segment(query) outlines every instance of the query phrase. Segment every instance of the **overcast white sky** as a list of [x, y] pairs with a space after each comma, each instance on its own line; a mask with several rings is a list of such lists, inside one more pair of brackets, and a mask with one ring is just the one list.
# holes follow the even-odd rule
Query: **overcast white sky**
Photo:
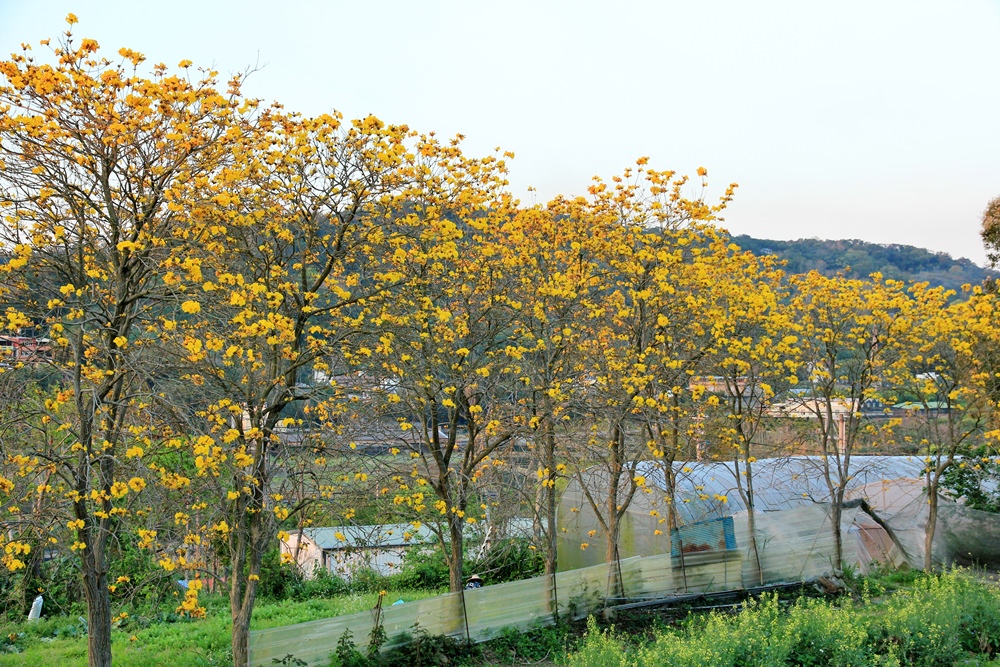
[[386, 121], [448, 136], [462, 132], [468, 154], [485, 154], [497, 146], [516, 152], [511, 174], [512, 192], [526, 202], [556, 195], [583, 193], [593, 175], [609, 177], [647, 155], [653, 167], [693, 174], [699, 165], [708, 167], [712, 195], [734, 180], [741, 186], [723, 224], [733, 232], [768, 238], [858, 238], [873, 242], [910, 244], [985, 262], [978, 231], [982, 210], [1000, 191], [1000, 0], [673, 1], [357, 0], [353, 1], [175, 0], [154, 3], [118, 0], [0, 0], [0, 55], [62, 32], [66, 13], [78, 14], [77, 36], [94, 38], [112, 54], [125, 45], [172, 67], [185, 57], [228, 74], [260, 63], [245, 92], [310, 115], [337, 109], [350, 118], [373, 113]]

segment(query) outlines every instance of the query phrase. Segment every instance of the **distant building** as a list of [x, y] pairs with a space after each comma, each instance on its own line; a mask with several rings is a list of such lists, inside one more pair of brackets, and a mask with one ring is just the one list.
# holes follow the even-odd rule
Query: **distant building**
[[828, 401], [815, 398], [797, 398], [774, 404], [768, 409], [768, 415], [774, 417], [786, 417], [804, 419], [824, 420], [829, 415], [836, 424], [837, 432], [836, 440], [839, 452], [843, 453], [847, 442], [846, 431], [848, 417], [858, 411], [853, 408], [857, 403], [839, 398], [833, 398]]
[[936, 417], [947, 415], [949, 411], [949, 406], [947, 402], [939, 401], [927, 401], [926, 403], [918, 402], [906, 402], [893, 405], [891, 409], [892, 416], [897, 417], [911, 417], [915, 416]]
[[0, 364], [14, 365], [19, 363], [28, 364], [35, 364], [49, 361], [52, 357], [52, 349], [51, 340], [46, 338], [39, 338], [3, 335], [0, 339]]
[[[780, 417], [790, 417], [808, 419], [816, 419], [826, 415], [827, 406], [825, 399], [807, 398], [797, 398], [774, 404], [768, 409], [769, 416]], [[831, 413], [835, 419], [843, 418], [853, 413], [852, 403], [844, 399], [835, 398], [830, 400]]]
[[[333, 575], [349, 581], [359, 570], [370, 569], [385, 577], [399, 571], [406, 555], [415, 549], [434, 548], [438, 538], [425, 524], [416, 529], [409, 523], [398, 524], [347, 526], [309, 528], [293, 533], [280, 546], [282, 554], [289, 554], [306, 577], [312, 577], [318, 569], [323, 568]], [[511, 538], [532, 539], [534, 522], [530, 519], [511, 518], [501, 522], [482, 522], [465, 526], [464, 537], [472, 545], [476, 545], [476, 551], [469, 551], [470, 556], [482, 557], [498, 540]]]
[[409, 524], [389, 524], [382, 525], [346, 526], [307, 528], [302, 531], [293, 533], [280, 546], [281, 552], [290, 554], [306, 577], [312, 577], [319, 568], [325, 569], [331, 574], [349, 581], [360, 569], [370, 569], [384, 576], [392, 574], [401, 568], [405, 554], [410, 550], [434, 542], [435, 536], [427, 526], [416, 528]]

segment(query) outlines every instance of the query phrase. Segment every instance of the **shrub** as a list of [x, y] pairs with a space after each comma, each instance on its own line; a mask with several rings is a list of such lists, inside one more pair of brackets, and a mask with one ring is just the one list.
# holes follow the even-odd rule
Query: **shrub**
[[257, 589], [257, 595], [263, 599], [279, 601], [296, 597], [303, 584], [303, 578], [296, 568], [281, 564], [280, 550], [276, 547], [267, 551], [263, 556]]
[[776, 594], [747, 602], [736, 616], [717, 612], [704, 616], [692, 616], [682, 629], [661, 631], [654, 643], [639, 650], [634, 658], [623, 658], [624, 648], [607, 635], [593, 640], [596, 627], [590, 626], [584, 648], [572, 657], [570, 664], [590, 665], [592, 660], [600, 664], [689, 667], [708, 665], [719, 667], [788, 665], [797, 666], [845, 666], [874, 664], [863, 619], [851, 608], [841, 608], [825, 601], [801, 598], [785, 611]]
[[[463, 564], [463, 572], [468, 576], [475, 572], [484, 577], [488, 584], [494, 584], [525, 579], [538, 575], [544, 571], [544, 555], [532, 546], [531, 541], [523, 538], [510, 538], [496, 543], [479, 559], [466, 559]], [[392, 586], [410, 589], [439, 589], [449, 587], [449, 569], [443, 553], [440, 548], [428, 549], [415, 549], [407, 553], [400, 572], [389, 577]]]
[[500, 662], [504, 664], [514, 664], [518, 662], [537, 663], [557, 658], [565, 653], [567, 640], [573, 634], [571, 626], [564, 623], [560, 623], [553, 626], [534, 627], [528, 630], [512, 628], [505, 628], [494, 638], [488, 641], [485, 646], [495, 659], [491, 662]]
[[475, 659], [479, 654], [479, 646], [464, 640], [441, 635], [431, 635], [414, 623], [409, 645], [393, 649], [380, 657], [379, 664], [385, 667], [430, 667], [449, 664], [462, 664], [465, 660]]
[[294, 592], [294, 599], [303, 600], [314, 598], [330, 599], [350, 592], [350, 586], [342, 579], [334, 575], [324, 568], [318, 568], [311, 579], [301, 580]]
[[34, 575], [27, 573], [11, 575], [5, 579], [4, 600], [7, 615], [11, 618], [25, 618], [35, 596], [41, 593], [44, 598], [42, 613], [43, 617], [58, 614], [72, 615], [82, 613], [83, 607], [82, 588], [80, 584], [80, 569], [78, 559], [57, 552], [54, 557], [40, 564]]
[[[44, 600], [42, 611], [43, 617], [58, 615], [78, 616], [84, 612], [79, 559], [64, 552], [39, 545], [32, 551], [32, 556], [45, 560], [32, 561], [31, 566], [23, 572], [0, 579], [0, 589], [9, 620], [17, 620], [25, 617], [35, 596], [41, 593]], [[156, 563], [153, 553], [138, 546], [138, 536], [123, 532], [109, 547], [108, 556], [109, 569], [108, 580], [111, 587], [111, 603], [116, 608], [145, 609], [157, 607], [175, 591], [175, 577], [164, 570]]]
[[372, 637], [366, 654], [357, 648], [350, 630], [346, 630], [338, 641], [336, 649], [331, 659], [330, 667], [428, 667], [446, 664], [462, 664], [467, 660], [474, 659], [480, 655], [479, 647], [468, 642], [441, 635], [430, 635], [417, 624], [413, 625], [412, 631], [405, 639], [403, 645], [383, 653], [378, 652], [385, 637]]
[[480, 560], [473, 562], [467, 572], [477, 572], [481, 575], [487, 575], [490, 583], [498, 583], [520, 580], [536, 576], [544, 572], [545, 555], [535, 548], [529, 539], [522, 538], [510, 538], [493, 544]]
[[371, 662], [367, 656], [358, 650], [353, 640], [353, 635], [348, 628], [338, 640], [336, 649], [333, 660], [331, 662], [332, 667], [367, 667]]
[[940, 485], [954, 497], [961, 498], [967, 508], [996, 513], [1000, 512], [1000, 488], [997, 483], [1000, 479], [1000, 468], [986, 446], [980, 446], [969, 451], [966, 460], [976, 465], [967, 465], [963, 462], [949, 467], [945, 472]]
[[439, 548], [430, 549], [416, 548], [409, 551], [404, 558], [401, 570], [398, 574], [392, 575], [393, 583], [401, 588], [416, 589], [437, 589], [449, 587], [449, 570], [443, 554]]
[[908, 590], [898, 592], [885, 603], [873, 604], [863, 597], [864, 605], [856, 608], [848, 597], [835, 602], [801, 598], [784, 610], [775, 594], [747, 603], [736, 616], [715, 612], [706, 616], [692, 616], [683, 628], [660, 632], [655, 641], [630, 657], [621, 641], [606, 632], [599, 632], [591, 619], [585, 644], [568, 660], [570, 665], [670, 665], [676, 667], [710, 665], [717, 667], [788, 665], [798, 666], [913, 665], [928, 667], [973, 663], [980, 656], [991, 658], [1000, 647], [1000, 593], [994, 587], [985, 585], [963, 571], [957, 570], [934, 577], [922, 577]]
[[696, 617], [689, 621], [682, 633], [666, 632], [650, 647], [641, 653], [641, 664], [700, 665], [709, 664], [720, 667], [735, 665], [764, 665], [783, 664], [792, 649], [793, 641], [779, 621], [780, 610], [776, 596], [770, 596], [747, 602], [737, 616], [729, 616], [716, 612], [702, 618]]
[[846, 666], [870, 664], [867, 631], [862, 619], [849, 608], [841, 608], [824, 601], [800, 598], [788, 613], [788, 619], [783, 623], [785, 632], [790, 641], [790, 650], [786, 663], [798, 666]]
[[348, 591], [356, 593], [375, 593], [389, 586], [389, 581], [396, 581], [390, 577], [386, 577], [375, 570], [370, 568], [359, 568], [353, 572], [350, 581], [347, 585]]

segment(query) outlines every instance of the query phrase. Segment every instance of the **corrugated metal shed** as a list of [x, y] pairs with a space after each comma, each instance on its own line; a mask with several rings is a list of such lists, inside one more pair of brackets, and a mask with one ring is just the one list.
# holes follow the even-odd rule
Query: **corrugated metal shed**
[[[378, 525], [355, 525], [309, 528], [303, 530], [303, 536], [321, 549], [327, 550], [353, 548], [377, 548], [402, 547], [417, 544], [424, 544], [436, 541], [436, 536], [425, 524], [416, 529], [409, 523]], [[498, 534], [505, 537], [518, 537], [531, 538], [533, 529], [533, 521], [529, 519], [513, 518], [498, 526], [484, 523], [465, 526], [465, 537], [469, 539], [482, 539], [487, 536], [496, 539]]]
[[328, 550], [334, 549], [396, 547], [430, 542], [435, 539], [433, 534], [425, 525], [415, 529], [410, 523], [398, 524], [324, 527], [318, 528], [308, 528], [303, 531], [305, 537], [321, 549]]

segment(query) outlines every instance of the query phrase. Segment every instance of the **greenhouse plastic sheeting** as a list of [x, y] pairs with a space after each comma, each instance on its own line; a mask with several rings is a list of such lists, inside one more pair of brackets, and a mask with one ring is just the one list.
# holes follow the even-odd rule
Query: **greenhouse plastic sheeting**
[[[802, 456], [779, 459], [762, 459], [754, 462], [755, 512], [757, 519], [799, 508], [827, 507], [829, 492], [823, 474], [823, 458]], [[674, 462], [673, 471], [676, 484], [674, 502], [676, 521], [683, 527], [741, 513], [746, 509], [737, 484], [737, 471], [731, 462]], [[560, 498], [558, 543], [560, 568], [570, 569], [595, 565], [606, 560], [606, 542], [600, 522], [586, 496], [583, 485], [600, 500], [607, 485], [606, 472], [596, 466], [572, 480]], [[641, 462], [638, 472], [646, 479], [646, 487], [634, 497], [620, 520], [618, 554], [622, 558], [663, 553], [674, 549], [666, 523], [672, 507], [666, 498], [663, 470], [656, 462]], [[856, 456], [851, 458], [851, 477], [847, 484], [847, 498], [865, 498], [880, 518], [886, 518], [882, 511], [895, 511], [922, 494], [922, 481], [903, 478], [920, 477], [925, 465], [919, 458], [908, 456]], [[856, 515], [857, 523], [845, 527], [845, 550], [853, 554], [850, 562], [864, 571], [875, 561], [900, 565], [904, 556], [878, 524], [863, 515]]]
[[[758, 514], [756, 523], [761, 559], [759, 572], [750, 549], [746, 512], [732, 518], [736, 549], [727, 537], [719, 542], [720, 548], [672, 556], [668, 545], [662, 554], [630, 558], [619, 561], [623, 596], [630, 600], [668, 597], [685, 594], [735, 590], [767, 583], [779, 583], [811, 579], [832, 571], [833, 545], [829, 505], [815, 505], [782, 512]], [[403, 643], [416, 624], [430, 635], [447, 635], [481, 641], [494, 636], [505, 627], [519, 628], [552, 622], [552, 612], [558, 608], [561, 616], [583, 617], [604, 606], [609, 596], [609, 564], [559, 572], [553, 579], [545, 576], [444, 595], [383, 608], [383, 625], [389, 638], [388, 646]], [[327, 665], [338, 641], [348, 629], [358, 645], [365, 645], [373, 624], [372, 612], [358, 614], [251, 632], [250, 642], [251, 666], [264, 666], [291, 655], [311, 665]], [[857, 509], [844, 509], [844, 526], [853, 523]], [[853, 558], [845, 543], [845, 557]]]
[[[1000, 524], [997, 514], [972, 509], [939, 495], [938, 514], [932, 552], [932, 562], [936, 565], [978, 565], [993, 569], [1000, 568]], [[911, 567], [924, 568], [925, 532], [929, 515], [927, 493], [922, 480], [897, 480], [890, 484], [879, 485], [871, 484], [864, 487], [863, 493], [876, 515], [888, 526]]]
[[[808, 580], [835, 572], [835, 540], [833, 530], [831, 506], [825, 504], [807, 506], [792, 510], [777, 512], [756, 513], [755, 518], [760, 571], [749, 540], [748, 515], [745, 511], [735, 516], [736, 540], [741, 549], [743, 568], [742, 574], [746, 587]], [[855, 508], [844, 508], [841, 518], [841, 533], [846, 536], [859, 511]], [[855, 542], [845, 539], [843, 543], [844, 562], [853, 563], [858, 559]]]
[[[676, 510], [679, 524], [687, 524], [730, 515], [746, 509], [736, 478], [743, 478], [743, 466], [738, 468], [733, 461], [719, 462], [676, 461], [671, 465], [675, 483]], [[830, 502], [830, 496], [823, 474], [823, 458], [814, 455], [759, 460], [753, 463], [754, 493], [754, 508], [760, 512], [781, 511], [812, 504]], [[866, 485], [903, 478], [921, 478], [925, 465], [921, 458], [913, 456], [852, 456], [850, 467], [850, 477], [846, 487], [849, 493]], [[653, 509], [665, 516], [664, 492], [666, 488], [663, 464], [652, 461], [639, 462], [636, 473], [646, 480], [645, 492], [636, 493], [629, 510], [647, 513]], [[601, 499], [608, 484], [608, 472], [595, 466], [571, 480], [560, 501], [560, 520], [573, 512], [573, 507], [584, 512], [589, 504], [584, 495], [581, 482]], [[835, 468], [835, 461], [831, 456], [830, 465]]]

